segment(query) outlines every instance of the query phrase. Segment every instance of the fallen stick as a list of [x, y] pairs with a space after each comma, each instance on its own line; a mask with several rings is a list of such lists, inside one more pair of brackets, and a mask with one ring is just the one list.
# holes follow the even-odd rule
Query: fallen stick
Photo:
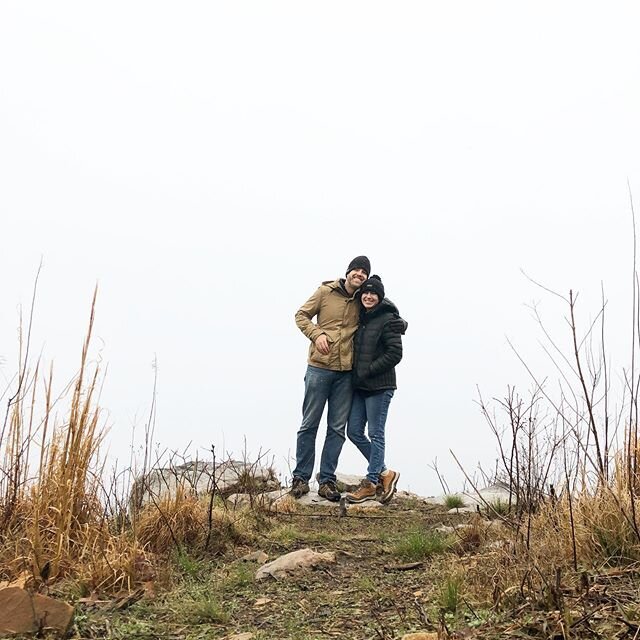
[[412, 563], [401, 564], [395, 565], [388, 565], [384, 567], [385, 571], [407, 571], [416, 569], [420, 568], [424, 566], [424, 562], [414, 562]]

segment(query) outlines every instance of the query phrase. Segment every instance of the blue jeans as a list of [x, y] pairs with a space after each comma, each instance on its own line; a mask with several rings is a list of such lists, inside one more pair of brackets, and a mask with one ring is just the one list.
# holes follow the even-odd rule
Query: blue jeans
[[335, 473], [340, 453], [345, 440], [345, 427], [349, 414], [353, 392], [351, 371], [343, 372], [324, 369], [308, 365], [305, 377], [305, 393], [303, 405], [303, 420], [297, 435], [296, 460], [296, 467], [293, 472], [293, 476], [309, 481], [311, 477], [315, 460], [315, 440], [325, 405], [328, 405], [327, 414], [327, 431], [321, 457], [319, 480], [320, 484], [336, 480]]
[[[353, 399], [347, 427], [347, 436], [356, 446], [368, 461], [367, 479], [373, 483], [378, 485], [380, 473], [385, 470], [385, 426], [390, 403], [394, 394], [394, 390], [385, 390], [367, 395], [357, 390], [353, 393]], [[365, 433], [365, 425], [368, 425], [368, 439]]]

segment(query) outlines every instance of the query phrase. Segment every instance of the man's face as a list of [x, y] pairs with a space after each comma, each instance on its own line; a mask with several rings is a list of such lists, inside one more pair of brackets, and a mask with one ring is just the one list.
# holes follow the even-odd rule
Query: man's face
[[355, 290], [359, 288], [366, 279], [367, 279], [368, 275], [365, 270], [359, 268], [350, 271], [346, 276], [346, 283], [351, 289]]

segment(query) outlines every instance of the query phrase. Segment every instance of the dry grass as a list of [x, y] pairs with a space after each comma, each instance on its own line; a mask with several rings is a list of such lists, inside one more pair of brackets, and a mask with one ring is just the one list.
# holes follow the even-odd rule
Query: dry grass
[[[182, 492], [153, 501], [132, 515], [118, 506], [129, 503], [104, 479], [104, 461], [100, 448], [106, 433], [99, 408], [100, 368], [89, 356], [95, 306], [95, 296], [77, 375], [58, 398], [54, 396], [52, 371], [43, 377], [38, 366], [28, 369], [28, 337], [21, 346], [20, 369], [0, 436], [0, 582], [29, 572], [34, 583], [71, 578], [83, 592], [115, 592], [168, 574], [166, 559], [177, 556], [186, 576], [197, 571], [199, 558], [220, 555], [230, 545], [244, 545], [254, 538], [253, 526], [265, 526], [265, 510], [259, 499], [251, 500], [252, 509], [231, 510]], [[549, 447], [536, 446], [536, 415], [533, 409], [514, 415], [512, 397], [506, 406], [517, 419], [512, 424], [512, 441], [501, 448], [512, 472], [510, 484], [519, 490], [510, 510], [495, 509], [492, 523], [474, 513], [470, 527], [456, 531], [455, 539], [447, 540], [421, 525], [405, 529], [388, 550], [401, 558], [442, 565], [440, 582], [428, 590], [445, 614], [458, 617], [461, 607], [512, 617], [539, 611], [554, 617], [553, 628], [567, 628], [578, 602], [583, 611], [590, 612], [589, 589], [613, 569], [623, 575], [634, 575], [640, 559], [640, 533], [638, 509], [640, 454], [636, 428], [628, 428], [624, 444], [615, 455], [606, 456], [606, 475], [586, 452], [591, 442], [575, 425]], [[277, 548], [305, 544], [338, 545], [342, 539], [323, 530], [304, 534], [290, 524], [274, 530], [269, 541]], [[221, 621], [217, 599], [202, 598], [194, 591], [191, 619]], [[346, 530], [366, 522], [384, 524], [363, 508], [351, 507], [348, 513], [360, 518], [334, 518]], [[555, 484], [572, 488], [548, 496], [543, 489], [553, 469], [564, 470]], [[606, 599], [601, 591], [592, 606], [609, 606], [617, 612], [634, 598]], [[276, 506], [282, 518], [298, 510], [298, 504], [286, 496]], [[374, 531], [381, 541], [377, 553], [385, 553], [381, 528]], [[375, 583], [377, 574], [362, 581]], [[542, 442], [552, 437], [547, 429]], [[514, 465], [508, 457], [517, 452]]]
[[100, 448], [106, 434], [99, 405], [100, 366], [89, 358], [96, 299], [94, 293], [87, 334], [83, 343], [78, 375], [54, 400], [52, 371], [45, 377], [40, 375], [38, 363], [31, 372], [28, 367], [28, 337], [20, 340], [20, 369], [0, 435], [0, 457], [2, 461], [0, 480], [0, 580], [11, 580], [28, 572], [34, 584], [71, 578], [88, 591], [117, 591], [153, 577], [155, 558], [183, 548], [201, 548], [209, 533], [211, 552], [243, 538], [243, 525], [238, 516], [215, 508], [209, 516], [208, 505], [188, 496], [180, 495], [142, 510], [129, 526], [127, 512], [118, 505], [128, 504], [105, 479], [104, 460]]
[[[98, 402], [99, 366], [89, 362], [89, 349], [95, 309], [94, 295], [87, 334], [83, 344], [79, 372], [58, 399], [52, 400], [53, 378], [52, 371], [41, 381], [37, 365], [32, 375], [28, 372], [26, 356], [21, 362], [18, 388], [9, 403], [0, 443], [5, 473], [0, 483], [0, 571], [8, 580], [27, 570], [37, 582], [73, 576], [92, 589], [106, 588], [115, 590], [129, 586], [137, 579], [136, 570], [144, 553], [140, 544], [128, 534], [113, 532], [101, 496], [103, 492], [100, 446], [107, 432], [101, 424]], [[65, 397], [70, 398], [65, 418], [60, 421], [54, 420], [54, 409], [58, 411]], [[38, 399], [36, 392], [41, 382], [45, 393], [41, 403], [42, 417], [36, 418]]]
[[[525, 400], [510, 386], [505, 398], [490, 405], [478, 402], [498, 445], [498, 463], [493, 478], [509, 488], [510, 498], [506, 505], [489, 510], [502, 523], [501, 540], [489, 540], [478, 549], [478, 558], [469, 560], [468, 579], [477, 598], [486, 602], [496, 611], [560, 611], [557, 623], [564, 626], [560, 637], [575, 637], [570, 625], [592, 623], [590, 589], [614, 570], [622, 575], [635, 571], [640, 558], [640, 442], [638, 430], [638, 394], [640, 379], [636, 363], [640, 350], [640, 338], [637, 331], [640, 307], [634, 302], [631, 321], [633, 329], [629, 366], [621, 371], [619, 387], [614, 386], [608, 353], [604, 343], [606, 301], [603, 294], [602, 309], [586, 327], [579, 326], [576, 313], [578, 296], [569, 290], [569, 295], [554, 294], [566, 303], [568, 334], [562, 342], [551, 335], [534, 307], [534, 316], [542, 330], [543, 346], [559, 377], [552, 390], [520, 358], [535, 383], [529, 399]], [[600, 595], [599, 605], [614, 611], [620, 602]], [[634, 258], [634, 300], [640, 300], [640, 286]], [[583, 611], [576, 621], [572, 607]], [[560, 346], [569, 345], [564, 353]]]
[[[165, 554], [173, 548], [180, 553], [187, 549], [203, 549], [208, 533], [208, 503], [191, 495], [185, 495], [178, 490], [175, 495], [143, 509], [137, 517], [135, 528], [136, 538], [141, 545], [157, 554]], [[209, 551], [216, 553], [224, 550], [228, 544], [241, 543], [249, 536], [249, 524], [246, 514], [215, 507], [211, 512], [211, 526], [214, 533]]]

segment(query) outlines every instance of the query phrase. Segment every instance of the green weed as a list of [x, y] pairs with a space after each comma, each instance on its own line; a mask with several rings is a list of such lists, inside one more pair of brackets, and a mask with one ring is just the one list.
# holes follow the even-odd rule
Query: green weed
[[447, 551], [451, 547], [451, 542], [449, 538], [433, 530], [427, 530], [417, 529], [409, 532], [404, 538], [397, 541], [393, 550], [394, 554], [408, 561], [418, 561], [423, 560], [431, 556]]
[[290, 524], [286, 524], [276, 528], [269, 534], [269, 538], [275, 542], [283, 544], [289, 544], [301, 538], [301, 532], [292, 525]]
[[176, 552], [174, 555], [174, 562], [179, 572], [183, 577], [193, 579], [198, 579], [207, 572], [208, 567], [200, 560], [184, 552]]
[[204, 585], [192, 586], [185, 591], [182, 596], [174, 605], [174, 612], [179, 620], [186, 624], [221, 623], [227, 623], [230, 619], [230, 614], [228, 611], [228, 607], [224, 607], [221, 597], [216, 591], [211, 589], [211, 585]]
[[489, 518], [504, 517], [508, 515], [510, 511], [508, 501], [498, 498], [495, 500], [490, 502], [487, 510]]
[[376, 590], [376, 585], [372, 578], [368, 576], [364, 575], [359, 577], [354, 581], [353, 586], [357, 591], [361, 591], [372, 592]]
[[222, 590], [235, 592], [253, 584], [255, 576], [255, 569], [250, 565], [243, 563], [237, 563], [233, 565], [228, 574], [222, 581], [221, 586]]
[[462, 582], [461, 576], [448, 576], [443, 585], [439, 597], [439, 604], [441, 609], [455, 616], [458, 610], [460, 599], [460, 593]]
[[445, 507], [450, 510], [456, 508], [456, 509], [461, 508], [465, 506], [464, 500], [460, 496], [456, 495], [446, 495], [445, 498]]

